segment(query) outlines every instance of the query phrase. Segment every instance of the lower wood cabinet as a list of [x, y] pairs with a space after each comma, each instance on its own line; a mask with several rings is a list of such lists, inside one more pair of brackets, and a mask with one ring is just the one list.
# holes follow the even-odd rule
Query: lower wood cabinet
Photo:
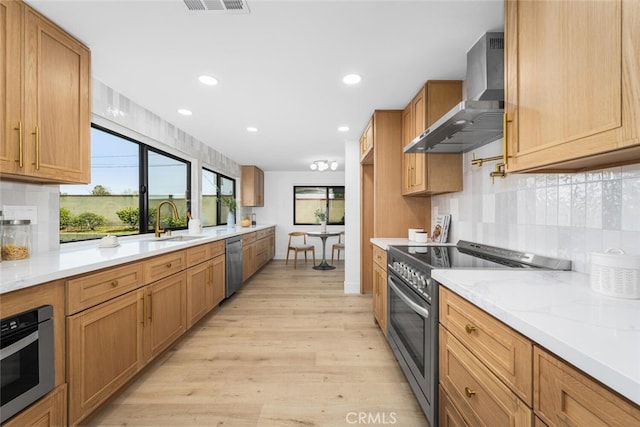
[[387, 331], [387, 282], [386, 251], [374, 245], [373, 250], [373, 305], [374, 317], [386, 337]]
[[470, 426], [532, 426], [532, 410], [522, 401], [463, 345], [441, 325], [440, 330], [440, 351], [439, 366], [440, 384], [450, 398], [452, 403]]
[[204, 316], [224, 299], [225, 293], [225, 255], [223, 254], [188, 269], [187, 273], [187, 327], [189, 328]]
[[149, 361], [159, 354], [181, 336], [187, 330], [186, 311], [186, 274], [182, 272], [168, 277], [145, 287], [145, 299], [143, 305], [144, 315], [142, 322], [144, 334], [143, 338], [145, 363]]
[[186, 331], [186, 272], [180, 272], [71, 316], [67, 317], [67, 358], [69, 393], [69, 424], [75, 424], [83, 419], [121, 387], [151, 360], [169, 346]]
[[617, 395], [576, 369], [539, 347], [535, 347], [533, 355], [534, 359], [534, 406], [536, 414], [544, 424], [550, 427], [557, 426], [640, 426], [640, 407]]
[[275, 254], [275, 227], [260, 230], [256, 232], [250, 233], [243, 236], [242, 260], [243, 262], [243, 282], [247, 280], [269, 261]]
[[137, 373], [144, 364], [143, 351], [143, 331], [145, 290], [141, 289], [126, 294], [67, 318], [67, 357], [69, 393], [69, 422], [72, 426], [88, 415]]
[[640, 407], [602, 385], [571, 365], [555, 356], [448, 289], [440, 287], [440, 324], [439, 365], [440, 386], [439, 401], [439, 426], [520, 426], [551, 427], [604, 426], [640, 426]]
[[49, 427], [57, 427], [67, 425], [67, 384], [62, 384], [28, 408], [13, 417], [3, 424], [4, 427], [22, 427], [26, 426]]

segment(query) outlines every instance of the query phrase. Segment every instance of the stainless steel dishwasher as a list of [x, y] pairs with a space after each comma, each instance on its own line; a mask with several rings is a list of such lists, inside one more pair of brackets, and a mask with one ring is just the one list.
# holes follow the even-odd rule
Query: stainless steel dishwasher
[[236, 292], [242, 285], [242, 240], [241, 236], [238, 236], [226, 239], [226, 277], [225, 298], [228, 298]]

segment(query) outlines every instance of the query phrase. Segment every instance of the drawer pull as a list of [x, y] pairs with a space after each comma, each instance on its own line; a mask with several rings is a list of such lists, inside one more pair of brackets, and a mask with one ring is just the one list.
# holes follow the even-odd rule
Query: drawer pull
[[477, 393], [473, 390], [468, 387], [465, 387], [465, 392], [466, 396], [470, 398]]
[[478, 329], [474, 326], [470, 324], [466, 324], [465, 328], [466, 332], [470, 334]]
[[166, 268], [171, 268], [172, 264], [173, 263], [169, 262], [165, 264]]
[[118, 282], [117, 280], [113, 280], [111, 283], [111, 286], [115, 288], [116, 287], [118, 286]]

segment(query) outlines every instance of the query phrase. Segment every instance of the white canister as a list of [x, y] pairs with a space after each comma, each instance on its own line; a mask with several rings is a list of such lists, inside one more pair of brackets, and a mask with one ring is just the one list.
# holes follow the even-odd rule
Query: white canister
[[188, 227], [188, 234], [193, 235], [197, 235], [201, 233], [202, 232], [202, 228], [201, 221], [198, 219], [193, 218], [189, 220]]
[[418, 243], [427, 243], [428, 239], [428, 233], [426, 232], [416, 232], [415, 235], [415, 241]]
[[415, 241], [416, 239], [416, 235], [415, 237], [416, 232], [421, 232], [425, 231], [421, 228], [412, 228], [408, 229], [408, 239], [411, 241]]

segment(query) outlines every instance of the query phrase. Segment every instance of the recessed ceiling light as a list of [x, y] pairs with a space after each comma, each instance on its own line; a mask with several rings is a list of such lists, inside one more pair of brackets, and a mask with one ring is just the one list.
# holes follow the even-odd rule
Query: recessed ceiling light
[[256, 132], [259, 130], [255, 127], [247, 127], [247, 131], [250, 132]]
[[342, 132], [346, 132], [349, 131], [349, 127], [347, 126], [340, 126], [339, 128], [338, 126], [338, 131]]
[[359, 83], [361, 80], [361, 76], [357, 74], [349, 74], [343, 77], [343, 81], [345, 84], [352, 85]]
[[188, 116], [192, 115], [192, 111], [191, 111], [187, 109], [180, 109], [179, 108], [178, 113], [182, 115]]
[[215, 78], [211, 76], [206, 75], [202, 75], [200, 76], [199, 77], [199, 81], [202, 83], [206, 85], [213, 86], [218, 84], [218, 80]]

